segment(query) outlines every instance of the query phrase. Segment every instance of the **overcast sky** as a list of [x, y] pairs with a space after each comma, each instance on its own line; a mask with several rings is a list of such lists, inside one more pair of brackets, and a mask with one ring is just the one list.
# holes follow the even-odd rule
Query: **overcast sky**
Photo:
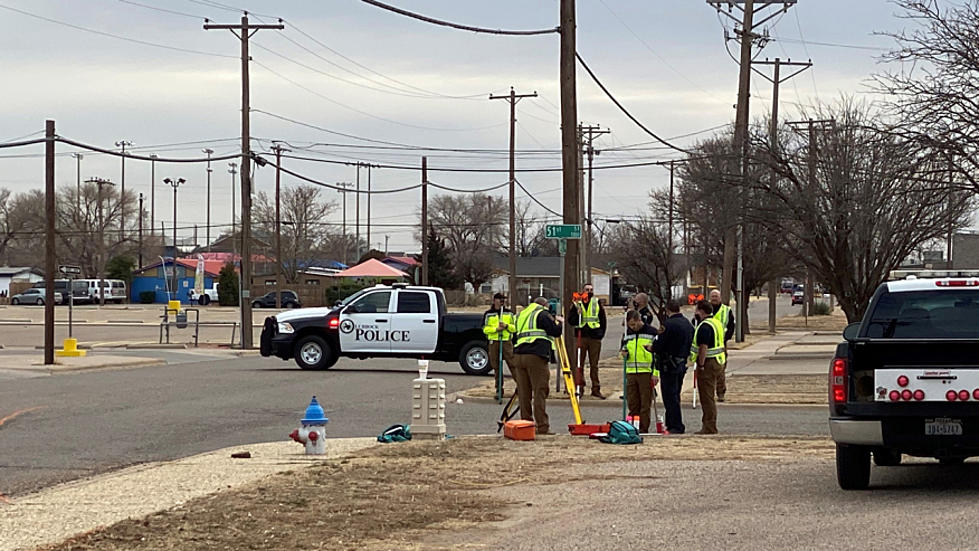
[[[518, 156], [518, 169], [559, 167], [558, 35], [527, 37], [481, 35], [434, 26], [387, 12], [355, 0], [269, 2], [241, 1], [0, 0], [0, 58], [4, 80], [0, 110], [0, 142], [42, 132], [45, 118], [55, 119], [60, 136], [108, 148], [120, 140], [131, 141], [138, 153], [177, 157], [200, 156], [200, 148], [209, 147], [218, 155], [238, 151], [240, 95], [239, 41], [227, 31], [203, 31], [203, 18], [222, 23], [237, 23], [242, 7], [258, 15], [251, 21], [272, 23], [271, 15], [285, 19], [285, 31], [262, 30], [252, 38], [252, 134], [266, 150], [272, 139], [287, 141], [297, 154], [325, 159], [403, 165], [420, 165], [421, 151], [338, 147], [372, 145], [355, 137], [416, 146], [499, 150], [483, 153], [429, 152], [429, 167], [507, 169], [509, 107], [505, 101], [488, 101], [489, 93], [537, 91], [540, 97], [518, 103], [517, 149], [539, 151]], [[734, 121], [738, 67], [725, 50], [724, 29], [732, 24], [702, 0], [582, 0], [578, 2], [578, 51], [603, 82], [648, 128], [687, 146], [711, 134], [693, 134]], [[872, 33], [903, 28], [894, 5], [885, 0], [803, 0], [767, 25], [773, 40], [760, 56], [813, 60], [813, 69], [782, 85], [780, 109], [784, 120], [799, 116], [799, 106], [836, 99], [845, 94], [867, 94], [866, 81], [873, 72], [884, 70], [875, 60], [891, 42]], [[498, 0], [494, 2], [434, 0], [391, 0], [395, 5], [439, 18], [491, 28], [532, 29], [557, 26], [558, 0]], [[629, 152], [614, 149], [651, 140], [612, 105], [579, 68], [578, 77], [579, 121], [608, 127], [612, 133], [597, 140], [598, 165], [675, 158], [677, 154], [650, 146]], [[649, 190], [668, 183], [668, 170], [658, 167], [595, 171], [595, 217], [631, 217], [645, 209]], [[183, 177], [189, 182], [179, 190], [178, 226], [204, 224], [205, 166], [157, 163], [156, 220], [171, 225], [172, 192], [159, 183], [164, 177]], [[416, 224], [421, 194], [414, 192], [374, 196], [372, 247], [389, 235], [391, 250], [418, 250], [410, 224]], [[16, 191], [43, 187], [42, 146], [0, 151], [0, 186]], [[225, 160], [212, 167], [212, 224], [230, 224], [231, 177]], [[559, 172], [518, 174], [518, 179], [541, 201], [560, 212]], [[506, 181], [506, 173], [432, 172], [430, 181], [472, 190]], [[283, 164], [305, 175], [325, 182], [356, 181], [354, 167], [290, 160]], [[81, 176], [120, 179], [120, 159], [84, 152]], [[419, 182], [418, 172], [382, 168], [372, 172], [373, 189], [391, 189]], [[127, 188], [150, 195], [150, 163], [127, 160]], [[756, 74], [752, 83], [752, 117], [770, 112], [771, 85]], [[57, 185], [75, 185], [76, 166], [69, 147], [58, 144]], [[257, 192], [274, 189], [273, 171], [267, 167], [256, 172]], [[348, 229], [353, 232], [354, 200], [349, 196]], [[324, 189], [324, 196], [339, 201], [337, 192]]]

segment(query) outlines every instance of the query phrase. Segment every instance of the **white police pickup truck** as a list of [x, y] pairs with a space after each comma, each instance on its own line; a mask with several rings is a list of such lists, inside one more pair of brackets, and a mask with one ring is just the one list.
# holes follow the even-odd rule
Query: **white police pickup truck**
[[979, 272], [918, 271], [914, 273], [894, 271], [890, 276], [895, 280], [881, 284], [872, 298], [862, 321], [847, 326], [830, 367], [829, 400], [831, 434], [837, 445], [837, 472], [839, 485], [844, 489], [864, 489], [869, 485], [871, 454], [876, 466], [893, 466], [901, 463], [902, 455], [937, 458], [941, 464], [960, 464], [967, 457], [979, 455]]
[[483, 318], [481, 314], [447, 314], [444, 294], [441, 288], [396, 284], [389, 286], [380, 285], [364, 289], [339, 302], [333, 307], [297, 309], [266, 318], [261, 336], [260, 351], [263, 357], [275, 356], [285, 360], [294, 359], [301, 369], [320, 370], [331, 368], [341, 357], [364, 359], [377, 357], [426, 359], [444, 361], [458, 361], [465, 372], [478, 375], [489, 373], [488, 343], [482, 331]]

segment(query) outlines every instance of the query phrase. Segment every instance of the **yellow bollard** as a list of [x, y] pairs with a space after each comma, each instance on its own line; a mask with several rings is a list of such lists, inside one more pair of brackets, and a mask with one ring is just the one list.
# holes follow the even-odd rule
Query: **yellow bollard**
[[176, 312], [180, 312], [179, 311], [181, 307], [181, 304], [179, 300], [169, 300], [168, 303], [168, 307], [167, 305], [168, 310]]
[[55, 355], [61, 357], [81, 357], [86, 356], [87, 350], [82, 350], [77, 348], [77, 339], [73, 338], [64, 339], [63, 349], [55, 351]]

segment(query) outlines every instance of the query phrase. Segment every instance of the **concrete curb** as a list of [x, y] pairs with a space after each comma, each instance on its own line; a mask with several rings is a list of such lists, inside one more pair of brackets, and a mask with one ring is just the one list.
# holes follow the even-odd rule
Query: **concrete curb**
[[183, 343], [165, 343], [161, 344], [157, 343], [132, 343], [125, 346], [126, 350], [145, 350], [168, 349], [187, 349], [187, 345]]

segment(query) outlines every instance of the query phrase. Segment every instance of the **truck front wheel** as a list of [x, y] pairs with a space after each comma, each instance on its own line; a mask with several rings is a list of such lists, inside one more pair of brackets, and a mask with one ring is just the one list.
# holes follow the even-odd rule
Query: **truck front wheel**
[[459, 358], [459, 362], [462, 368], [467, 374], [476, 375], [486, 375], [491, 371], [487, 343], [483, 341], [474, 340], [466, 343], [461, 349]]
[[868, 489], [870, 477], [870, 450], [866, 447], [842, 444], [836, 444], [836, 461], [838, 484], [843, 490], [857, 490]]
[[210, 297], [208, 295], [204, 294], [199, 297], [198, 301], [201, 306], [206, 306], [208, 305], [210, 301]]
[[336, 354], [331, 348], [323, 337], [316, 335], [307, 335], [302, 337], [296, 342], [294, 356], [296, 362], [301, 369], [308, 370], [323, 370], [328, 369], [337, 363], [338, 358]]

